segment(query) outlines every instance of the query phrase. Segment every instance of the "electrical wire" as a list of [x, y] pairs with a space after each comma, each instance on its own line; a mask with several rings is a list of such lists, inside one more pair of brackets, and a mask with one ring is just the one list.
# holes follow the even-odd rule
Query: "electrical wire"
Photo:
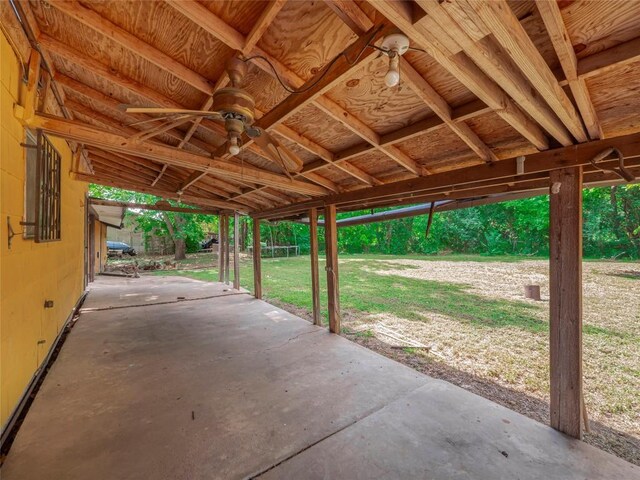
[[313, 88], [324, 78], [331, 68], [342, 55], [350, 66], [354, 66], [368, 47], [382, 50], [370, 43], [383, 26], [380, 26], [374, 30], [366, 43], [353, 61], [350, 61], [346, 53], [342, 52], [332, 59], [326, 67], [324, 67], [324, 71], [320, 77], [311, 84], [301, 89], [293, 89], [286, 85], [270, 60], [262, 55], [254, 55], [245, 59], [244, 62], [248, 62], [254, 59], [259, 59], [265, 61], [269, 66], [283, 89], [292, 94], [301, 94]]

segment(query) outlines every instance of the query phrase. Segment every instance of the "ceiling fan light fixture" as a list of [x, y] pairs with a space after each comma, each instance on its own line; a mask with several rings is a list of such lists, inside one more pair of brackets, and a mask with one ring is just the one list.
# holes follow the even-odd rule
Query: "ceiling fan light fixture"
[[228, 152], [233, 156], [238, 155], [241, 151], [238, 140], [238, 136], [232, 133], [231, 132], [229, 137]]
[[389, 68], [385, 76], [385, 85], [390, 88], [395, 86], [399, 84], [400, 79], [399, 66], [399, 55], [396, 53], [390, 52], [389, 59]]

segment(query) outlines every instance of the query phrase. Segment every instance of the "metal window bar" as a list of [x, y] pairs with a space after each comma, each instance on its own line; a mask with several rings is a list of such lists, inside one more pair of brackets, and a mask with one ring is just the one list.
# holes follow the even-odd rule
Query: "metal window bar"
[[39, 243], [61, 240], [61, 197], [60, 193], [61, 173], [61, 156], [42, 131], [38, 131], [37, 140], [38, 149], [36, 175], [36, 190], [35, 241]]

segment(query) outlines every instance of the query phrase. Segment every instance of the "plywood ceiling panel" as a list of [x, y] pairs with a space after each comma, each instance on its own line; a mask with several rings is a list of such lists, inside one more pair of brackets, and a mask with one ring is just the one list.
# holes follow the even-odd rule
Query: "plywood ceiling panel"
[[90, 8], [120, 27], [163, 52], [189, 68], [199, 73], [210, 80], [215, 81], [223, 72], [226, 59], [233, 54], [232, 50], [209, 34], [164, 2], [160, 1], [116, 0], [91, 0], [82, 4]]
[[591, 98], [606, 137], [622, 135], [635, 132], [640, 130], [640, 78], [637, 74], [640, 70], [640, 61], [612, 70], [604, 75], [597, 76], [587, 80], [587, 87], [591, 94]]
[[199, 1], [212, 12], [226, 23], [244, 35], [248, 34], [258, 19], [264, 8], [267, 6], [268, 2], [263, 0], [234, 0], [230, 1], [208, 0]]
[[291, 116], [285, 123], [288, 126], [317, 143], [323, 147], [331, 151], [336, 152], [362, 142], [361, 138], [336, 121], [329, 117], [323, 112], [311, 105], [304, 108], [299, 112]]
[[116, 73], [134, 80], [151, 88], [189, 108], [198, 108], [204, 98], [203, 94], [185, 82], [93, 30], [70, 18], [52, 7], [43, 7], [43, 3], [38, 2], [34, 13], [41, 23], [42, 32], [48, 35], [79, 52], [85, 56], [108, 66]]
[[450, 106], [455, 107], [468, 103], [476, 99], [476, 98], [466, 87], [450, 74], [431, 57], [425, 53], [414, 51], [410, 51], [405, 54], [405, 57], [411, 64], [445, 100]]
[[390, 88], [385, 85], [384, 78], [388, 70], [388, 57], [381, 57], [360, 69], [329, 92], [328, 96], [344, 109], [357, 117], [379, 134], [384, 134], [401, 128], [429, 116], [433, 113], [418, 96], [411, 90], [407, 84], [402, 82], [397, 86]]
[[419, 163], [426, 166], [433, 162], [442, 158], [478, 158], [460, 138], [448, 128], [444, 128], [437, 131], [420, 135], [398, 145], [402, 150]]
[[640, 36], [639, 22], [640, 18], [640, 1], [624, 1], [578, 0], [567, 5], [561, 12], [570, 37], [578, 58], [583, 58], [634, 38]]
[[353, 42], [356, 36], [323, 2], [289, 1], [280, 12], [269, 28], [262, 37], [259, 44], [262, 48], [304, 79], [310, 78]]
[[385, 173], [395, 173], [406, 170], [399, 165], [384, 154], [376, 150], [374, 150], [363, 155], [361, 155], [351, 160], [352, 164], [368, 173], [376, 178]]

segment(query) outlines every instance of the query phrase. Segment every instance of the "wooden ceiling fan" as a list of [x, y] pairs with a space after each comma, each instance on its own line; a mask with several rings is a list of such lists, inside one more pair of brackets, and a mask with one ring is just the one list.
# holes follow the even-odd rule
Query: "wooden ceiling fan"
[[280, 166], [287, 174], [300, 171], [303, 165], [302, 160], [294, 153], [279, 142], [262, 128], [253, 126], [255, 118], [255, 102], [252, 96], [241, 87], [247, 68], [246, 62], [238, 56], [234, 56], [227, 62], [226, 69], [232, 86], [217, 90], [213, 95], [213, 102], [211, 110], [198, 110], [128, 106], [124, 109], [128, 113], [140, 113], [160, 116], [154, 120], [187, 120], [192, 118], [201, 117], [223, 122], [227, 133], [226, 149], [232, 155], [238, 155], [241, 150], [242, 134], [246, 133], [266, 155], [270, 160]]

